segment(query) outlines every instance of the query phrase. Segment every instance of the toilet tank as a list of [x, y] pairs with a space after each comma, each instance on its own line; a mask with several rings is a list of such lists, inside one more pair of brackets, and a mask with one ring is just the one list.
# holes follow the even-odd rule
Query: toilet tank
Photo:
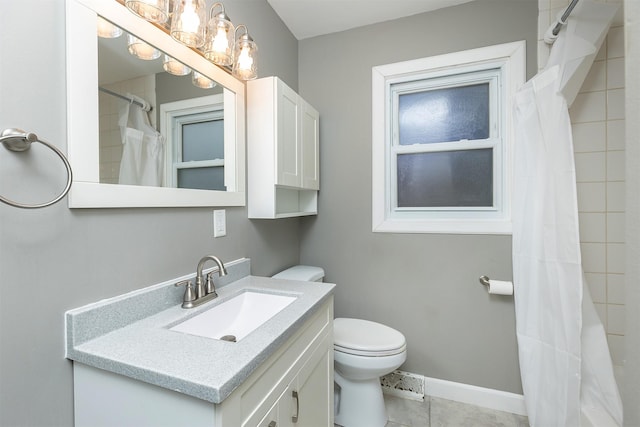
[[302, 265], [296, 265], [280, 272], [273, 276], [273, 278], [282, 279], [318, 282], [322, 282], [325, 274], [323, 269], [321, 267]]

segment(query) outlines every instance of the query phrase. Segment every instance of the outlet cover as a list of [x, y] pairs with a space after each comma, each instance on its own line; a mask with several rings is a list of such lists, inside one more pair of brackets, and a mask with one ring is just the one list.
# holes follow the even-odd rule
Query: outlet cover
[[226, 214], [224, 209], [222, 210], [214, 210], [213, 215], [214, 237], [221, 237], [226, 235]]

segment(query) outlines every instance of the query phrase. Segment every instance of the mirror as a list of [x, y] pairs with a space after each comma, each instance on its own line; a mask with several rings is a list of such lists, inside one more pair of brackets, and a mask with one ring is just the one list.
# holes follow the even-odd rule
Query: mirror
[[[150, 50], [152, 60], [142, 59], [129, 53], [128, 47], [129, 35], [123, 34], [114, 38], [98, 37], [99, 131], [99, 157], [100, 183], [174, 187], [226, 191], [224, 180], [224, 111], [223, 88], [211, 80], [203, 78], [170, 57], [155, 49]], [[165, 71], [164, 64], [166, 59], [172, 60], [167, 66], [174, 74]]]
[[[130, 12], [116, 0], [69, 0], [67, 4], [68, 155], [76, 176], [69, 197], [69, 204], [71, 208], [95, 207], [245, 206], [244, 84], [208, 61], [197, 52], [175, 41], [161, 29]], [[111, 113], [111, 126], [118, 121], [121, 110], [131, 105], [112, 94], [127, 96], [129, 92], [143, 99], [148, 96], [153, 107], [147, 116], [153, 131], [157, 130], [166, 140], [164, 148], [168, 156], [162, 156], [161, 176], [155, 180], [138, 182], [122, 179], [120, 161], [126, 148], [122, 141], [122, 129], [117, 125], [107, 130], [103, 112]], [[163, 72], [162, 60], [146, 61], [134, 58], [126, 50], [126, 33], [132, 34], [218, 84], [212, 89], [197, 89], [191, 82], [191, 76], [180, 77]], [[204, 153], [189, 147], [180, 138], [197, 131], [193, 123], [207, 123], [209, 127], [204, 133], [210, 136], [212, 125], [219, 136], [217, 146]], [[124, 29], [125, 34], [118, 39], [101, 39], [95, 34], [98, 15]], [[157, 90], [151, 95], [145, 91], [141, 97], [121, 82], [139, 78], [153, 83]], [[155, 65], [153, 70], [129, 71], [116, 56], [130, 57], [138, 61], [137, 67]], [[219, 177], [205, 187], [198, 180], [203, 171], [210, 176]], [[118, 41], [125, 50], [114, 53]], [[104, 144], [107, 133], [113, 137], [110, 143]], [[102, 64], [116, 65], [106, 72]], [[205, 156], [204, 163], [195, 164], [192, 160], [200, 160]]]

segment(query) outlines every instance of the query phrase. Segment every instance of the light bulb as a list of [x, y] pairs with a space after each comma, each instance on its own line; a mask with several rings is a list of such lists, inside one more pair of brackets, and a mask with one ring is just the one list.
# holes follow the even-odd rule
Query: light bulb
[[191, 71], [191, 69], [182, 63], [173, 58], [168, 55], [165, 55], [163, 65], [164, 70], [173, 75], [179, 76], [183, 76], [188, 75]]
[[182, 21], [182, 30], [185, 32], [189, 32], [193, 33], [197, 31], [200, 24], [200, 20], [194, 8], [192, 3], [185, 4], [185, 8], [181, 17]]
[[180, 42], [190, 47], [197, 48], [203, 46], [205, 39], [205, 26], [206, 14], [203, 0], [176, 0], [171, 25], [171, 36]]
[[165, 23], [168, 19], [169, 14], [168, 11], [169, 0], [125, 0], [125, 6], [135, 14], [151, 22], [161, 24]]
[[250, 54], [250, 50], [247, 46], [243, 46], [240, 53], [238, 60], [238, 68], [241, 70], [250, 70], [253, 64], [253, 59]]
[[192, 82], [195, 86], [200, 88], [207, 89], [212, 88], [216, 86], [216, 83], [212, 80], [198, 72], [194, 70], [193, 73], [192, 78]]
[[213, 40], [213, 49], [215, 52], [226, 53], [229, 45], [229, 40], [224, 25], [219, 25], [215, 36]]
[[[257, 66], [256, 59], [257, 51], [257, 46], [247, 31], [246, 26], [241, 25], [236, 29], [235, 40], [236, 38], [234, 49], [232, 74], [236, 77], [242, 80], [251, 80], [257, 78]], [[244, 34], [238, 35], [238, 30], [244, 30]]]
[[153, 60], [159, 58], [161, 54], [159, 50], [143, 41], [129, 34], [128, 37], [128, 49], [129, 53], [135, 56], [140, 59], [147, 60]]
[[[233, 59], [233, 46], [235, 29], [229, 18], [224, 11], [224, 6], [220, 3], [215, 3], [211, 9], [210, 15], [213, 15], [208, 23], [207, 30], [207, 42], [204, 49], [204, 56], [217, 65], [226, 66], [232, 65]], [[214, 13], [217, 7], [221, 8], [221, 12]]]
[[98, 16], [97, 25], [97, 33], [99, 37], [106, 38], [115, 38], [119, 37], [123, 33], [122, 29], [101, 17], [102, 16]]

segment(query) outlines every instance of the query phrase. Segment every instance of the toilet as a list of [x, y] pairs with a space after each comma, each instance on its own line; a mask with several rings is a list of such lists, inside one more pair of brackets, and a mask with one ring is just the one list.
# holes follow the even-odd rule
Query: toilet
[[[344, 427], [383, 427], [388, 422], [379, 378], [393, 371], [402, 365], [406, 359], [406, 341], [404, 335], [398, 331], [383, 324], [361, 319], [345, 318], [335, 318], [334, 323], [334, 340], [335, 396], [335, 423]], [[320, 267], [297, 265], [274, 275], [273, 278], [304, 281], [323, 281], [325, 271]]]

